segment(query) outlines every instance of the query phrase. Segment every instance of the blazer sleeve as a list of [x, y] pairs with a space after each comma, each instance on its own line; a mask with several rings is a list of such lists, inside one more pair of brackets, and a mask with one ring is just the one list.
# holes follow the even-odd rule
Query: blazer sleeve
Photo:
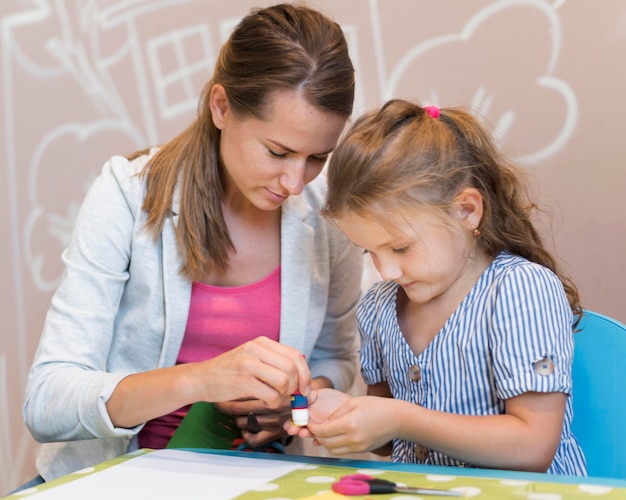
[[116, 341], [115, 327], [121, 300], [128, 278], [133, 236], [137, 223], [137, 214], [141, 206], [143, 183], [138, 180], [130, 164], [119, 156], [106, 163], [101, 173], [91, 186], [80, 208], [69, 245], [63, 254], [64, 272], [61, 284], [53, 296], [45, 321], [39, 345], [28, 377], [23, 412], [24, 421], [36, 440], [41, 442], [74, 440], [129, 435], [137, 430], [114, 428], [104, 405], [116, 386], [130, 371], [112, 370], [110, 364], [111, 345]]

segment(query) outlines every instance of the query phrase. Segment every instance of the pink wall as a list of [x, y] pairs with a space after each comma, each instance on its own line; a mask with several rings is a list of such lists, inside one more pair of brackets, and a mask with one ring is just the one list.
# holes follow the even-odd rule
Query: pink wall
[[[1, 301], [5, 327], [0, 340], [0, 496], [32, 475], [35, 445], [20, 419], [25, 380], [51, 295], [61, 274], [60, 253], [67, 242], [75, 213], [88, 185], [108, 157], [161, 142], [180, 130], [194, 115], [198, 92], [210, 73], [219, 46], [234, 23], [251, 7], [270, 2], [245, 0], [194, 1], [136, 0], [101, 0], [97, 2], [69, 2], [1, 0], [0, 5], [1, 46], [0, 61], [0, 174], [3, 244], [0, 248], [3, 283]], [[439, 0], [321, 0], [313, 3], [332, 15], [344, 26], [358, 73], [357, 114], [395, 95], [446, 106], [470, 104], [497, 128], [500, 141], [534, 173], [542, 206], [553, 214], [541, 217], [541, 224], [552, 232], [557, 253], [579, 286], [585, 306], [626, 322], [626, 301], [621, 291], [626, 280], [626, 223], [623, 200], [626, 184], [624, 115], [626, 79], [626, 5], [623, 1], [575, 2], [564, 0], [475, 1]], [[371, 267], [363, 283], [375, 279]]]

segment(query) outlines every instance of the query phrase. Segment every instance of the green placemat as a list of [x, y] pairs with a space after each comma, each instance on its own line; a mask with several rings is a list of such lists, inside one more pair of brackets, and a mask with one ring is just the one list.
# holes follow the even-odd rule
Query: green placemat
[[439, 474], [429, 474], [346, 467], [309, 464], [302, 468], [284, 475], [257, 488], [236, 497], [235, 500], [265, 500], [269, 499], [294, 500], [321, 498], [325, 500], [340, 498], [359, 500], [387, 500], [432, 499], [445, 497], [394, 494], [381, 494], [346, 497], [332, 493], [332, 483], [347, 474], [363, 473], [409, 486], [449, 490], [453, 490], [463, 493], [463, 498], [474, 498], [500, 500], [508, 499], [525, 500], [561, 500], [589, 498], [600, 500], [626, 500], [626, 489], [584, 483], [584, 478], [580, 478], [583, 484], [558, 483], [513, 479], [482, 477], [458, 476], [451, 471], [451, 475]]

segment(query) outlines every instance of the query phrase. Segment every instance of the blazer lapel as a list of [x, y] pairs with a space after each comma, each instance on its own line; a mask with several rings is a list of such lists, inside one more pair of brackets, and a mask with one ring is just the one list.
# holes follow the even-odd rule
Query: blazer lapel
[[283, 207], [281, 225], [281, 306], [280, 329], [280, 341], [301, 351], [305, 352], [305, 342], [307, 330], [307, 321], [310, 301], [312, 253], [315, 229], [306, 221], [306, 215], [311, 212], [308, 203], [303, 196], [289, 198]]
[[170, 366], [175, 363], [183, 338], [189, 311], [191, 292], [191, 282], [181, 274], [182, 260], [178, 248], [176, 239], [175, 228], [178, 222], [178, 197], [176, 195], [173, 206], [173, 212], [170, 220], [166, 221], [161, 236], [162, 263], [164, 308], [164, 342], [159, 362], [159, 366]]

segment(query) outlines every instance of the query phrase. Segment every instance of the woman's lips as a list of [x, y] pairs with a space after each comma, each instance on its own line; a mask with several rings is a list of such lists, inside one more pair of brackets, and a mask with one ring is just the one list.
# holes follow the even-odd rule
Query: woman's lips
[[269, 194], [269, 196], [273, 201], [281, 203], [281, 202], [285, 201], [288, 197], [288, 195], [281, 195], [276, 193], [271, 190], [266, 188], [266, 190]]

